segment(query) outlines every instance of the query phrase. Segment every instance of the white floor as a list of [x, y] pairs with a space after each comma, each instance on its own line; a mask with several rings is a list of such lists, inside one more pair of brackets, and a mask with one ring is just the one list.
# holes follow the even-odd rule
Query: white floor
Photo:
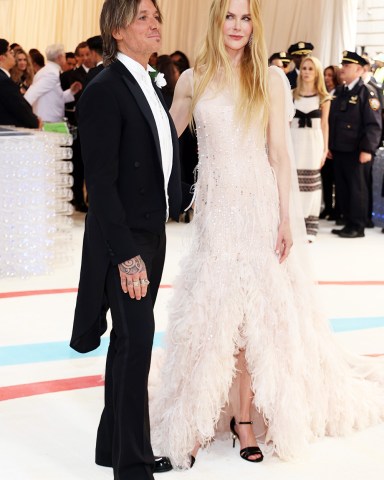
[[[52, 275], [22, 279], [0, 279], [0, 401], [0, 447], [0, 478], [6, 480], [93, 480], [112, 479], [112, 470], [96, 466], [93, 462], [95, 435], [103, 400], [102, 385], [73, 389], [62, 387], [64, 379], [95, 379], [104, 372], [105, 355], [77, 358], [66, 345], [70, 336], [76, 293], [42, 294], [41, 290], [77, 288], [83, 221], [83, 215], [76, 214], [73, 232], [73, 264], [55, 271]], [[310, 246], [318, 281], [324, 282], [319, 288], [323, 306], [329, 318], [336, 323], [343, 322], [343, 331], [335, 334], [344, 346], [360, 354], [384, 354], [384, 236], [378, 228], [366, 231], [366, 238], [349, 240], [341, 239], [330, 234], [331, 223], [323, 221], [317, 242]], [[237, 447], [233, 450], [231, 442], [215, 442], [208, 451], [199, 453], [196, 465], [189, 472], [173, 472], [156, 475], [158, 479], [225, 480], [229, 479], [292, 480], [318, 479], [379, 480], [384, 478], [384, 425], [380, 425], [347, 438], [327, 438], [314, 443], [298, 462], [287, 463], [273, 457], [260, 464], [251, 464], [240, 459]], [[168, 253], [162, 284], [171, 286], [182, 250], [182, 238], [188, 230], [188, 225], [171, 223], [168, 227]], [[158, 333], [165, 330], [167, 318], [166, 304], [172, 291], [170, 287], [160, 290], [156, 312]], [[8, 399], [9, 386], [15, 386], [16, 398]], [[41, 393], [41, 385], [37, 382], [47, 382], [48, 393]], [[61, 391], [49, 391], [55, 380]], [[30, 396], [31, 385], [39, 393]], [[16, 296], [15, 292], [41, 293], [33, 295], [22, 293]]]

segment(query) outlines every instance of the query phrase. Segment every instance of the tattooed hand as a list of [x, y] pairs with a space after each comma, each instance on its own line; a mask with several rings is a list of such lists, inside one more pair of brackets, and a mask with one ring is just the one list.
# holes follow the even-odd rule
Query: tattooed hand
[[147, 276], [145, 264], [139, 255], [118, 265], [120, 276], [122, 289], [124, 293], [128, 293], [131, 298], [139, 300], [146, 296], [149, 282]]

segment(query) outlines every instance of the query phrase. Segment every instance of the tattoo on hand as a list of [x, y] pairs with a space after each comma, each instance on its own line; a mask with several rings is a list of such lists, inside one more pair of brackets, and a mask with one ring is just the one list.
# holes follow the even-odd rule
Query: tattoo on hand
[[142, 272], [146, 270], [145, 265], [140, 256], [137, 256], [133, 258], [122, 263], [118, 265], [120, 271], [128, 275], [133, 275]]

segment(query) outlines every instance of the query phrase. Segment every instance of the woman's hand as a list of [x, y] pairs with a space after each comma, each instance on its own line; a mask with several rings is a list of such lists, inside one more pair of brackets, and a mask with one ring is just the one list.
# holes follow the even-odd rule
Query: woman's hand
[[292, 238], [289, 221], [285, 220], [279, 224], [278, 234], [275, 251], [277, 256], [279, 257], [279, 264], [283, 263], [288, 256], [291, 248], [293, 244]]

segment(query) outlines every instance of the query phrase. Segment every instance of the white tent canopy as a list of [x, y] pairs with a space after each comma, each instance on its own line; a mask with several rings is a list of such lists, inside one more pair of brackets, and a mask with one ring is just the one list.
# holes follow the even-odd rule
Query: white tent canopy
[[[267, 44], [269, 53], [287, 49], [289, 45], [298, 41], [309, 41], [315, 45], [314, 55], [318, 56], [324, 65], [339, 63], [343, 49], [355, 50], [357, 20], [357, 0], [261, 0]], [[66, 50], [73, 50], [80, 41], [99, 33], [98, 21], [103, 0], [0, 0], [0, 37], [5, 38], [11, 42], [18, 42], [26, 49], [37, 48], [44, 52], [47, 45], [58, 42], [65, 45]], [[185, 52], [192, 61], [206, 29], [210, 0], [158, 0], [164, 15], [163, 42], [161, 53], [170, 53], [177, 49]]]

